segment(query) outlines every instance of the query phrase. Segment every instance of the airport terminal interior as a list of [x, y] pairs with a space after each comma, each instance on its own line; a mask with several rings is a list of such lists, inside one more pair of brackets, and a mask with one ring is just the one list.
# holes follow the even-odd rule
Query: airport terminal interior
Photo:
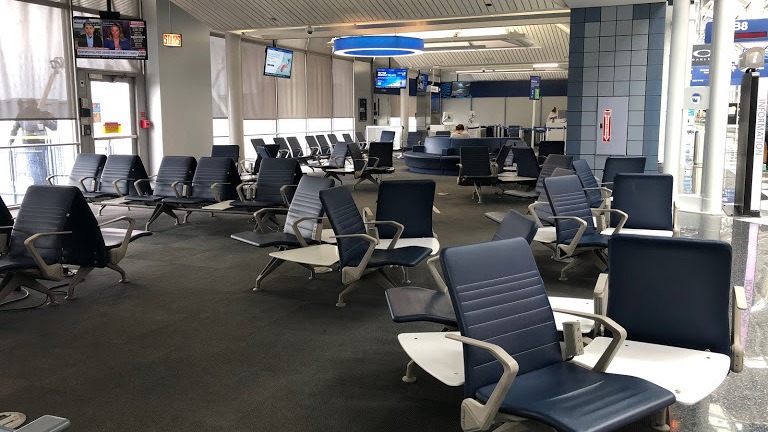
[[768, 361], [766, 301], [768, 293], [768, 178], [766, 145], [768, 2], [753, 0], [453, 0], [287, 1], [111, 0], [0, 0], [0, 359], [0, 431], [525, 431], [768, 431]]

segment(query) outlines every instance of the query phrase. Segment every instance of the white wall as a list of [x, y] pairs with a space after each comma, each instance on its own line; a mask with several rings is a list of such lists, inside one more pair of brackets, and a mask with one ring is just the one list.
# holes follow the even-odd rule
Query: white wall
[[[480, 125], [493, 125], [500, 124], [505, 126], [512, 125], [519, 125], [530, 128], [532, 116], [533, 102], [526, 97], [500, 97], [496, 98], [480, 98], [442, 99], [443, 111], [453, 111], [456, 115], [455, 122], [465, 123], [468, 111], [475, 111], [476, 123]], [[550, 110], [555, 106], [560, 110], [565, 110], [567, 106], [567, 97], [561, 96], [550, 96], [541, 98], [536, 104], [536, 125], [542, 125], [545, 121]], [[564, 113], [559, 117], [564, 118]]]
[[147, 23], [148, 60], [146, 64], [146, 80], [148, 115], [153, 124], [149, 132], [150, 160], [149, 164], [151, 173], [156, 173], [163, 155], [209, 156], [213, 141], [211, 80], [210, 69], [210, 28], [202, 24], [172, 3], [170, 8], [173, 24], [173, 31], [183, 35], [183, 47], [175, 48], [162, 46], [162, 34], [169, 31], [169, 0], [142, 0], [142, 11]]

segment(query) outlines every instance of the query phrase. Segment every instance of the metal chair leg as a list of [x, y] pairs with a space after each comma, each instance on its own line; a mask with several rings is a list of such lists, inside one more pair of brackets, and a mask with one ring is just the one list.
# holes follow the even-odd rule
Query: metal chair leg
[[73, 277], [68, 286], [66, 300], [72, 300], [76, 298], [74, 292], [75, 286], [85, 279], [85, 278], [93, 269], [93, 267], [80, 267]]
[[411, 383], [415, 382], [417, 378], [414, 374], [414, 370], [416, 366], [415, 362], [412, 360], [410, 360], [406, 367], [406, 372], [404, 376], [402, 377], [402, 381], [407, 383]]
[[[255, 287], [251, 290], [256, 291], [261, 291], [261, 284], [262, 280], [286, 261], [273, 257], [267, 265], [262, 271], [257, 278]], [[281, 248], [280, 250], [285, 250]]]

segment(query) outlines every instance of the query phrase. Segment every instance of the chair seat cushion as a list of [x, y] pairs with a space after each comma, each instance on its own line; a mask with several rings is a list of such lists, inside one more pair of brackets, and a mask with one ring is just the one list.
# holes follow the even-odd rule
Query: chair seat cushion
[[257, 208], [278, 207], [282, 207], [284, 206], [282, 202], [275, 202], [256, 200], [247, 200], [243, 201], [239, 200], [235, 200], [229, 204], [234, 207], [249, 208]]
[[[105, 245], [107, 249], [113, 249], [121, 246], [125, 236], [126, 230], [121, 228], [102, 228], [101, 230]], [[129, 242], [131, 242], [139, 238], [152, 235], [152, 231], [136, 230], [132, 230]]]
[[[415, 246], [392, 249], [376, 249], [373, 253], [367, 267], [372, 268], [390, 265], [394, 265], [412, 267], [418, 264], [425, 259], [431, 254], [431, 248], [420, 247]], [[360, 259], [351, 261], [348, 265], [355, 266], [359, 264]]]
[[578, 244], [579, 247], [608, 247], [608, 243], [610, 236], [599, 234], [591, 234], [589, 235], [585, 235], [580, 238]]
[[206, 199], [190, 197], [170, 197], [162, 199], [163, 203], [184, 205], [197, 204], [209, 203], [213, 201]]
[[[668, 406], [675, 402], [675, 396], [670, 392], [647, 381], [633, 377], [595, 372], [572, 363], [561, 362], [516, 377], [500, 408], [501, 412], [541, 421], [560, 431], [587, 431], [594, 432], [615, 430], [622, 426], [644, 417], [648, 413]], [[494, 384], [477, 389], [476, 398], [483, 403], [487, 402], [495, 386]]]
[[393, 321], [399, 323], [419, 321], [433, 322], [449, 326], [457, 326], [455, 314], [449, 295], [439, 291], [417, 287], [399, 287], [386, 290], [385, 294]]
[[21, 255], [17, 256], [10, 256], [6, 255], [0, 258], [0, 272], [10, 271], [14, 270], [35, 269], [39, 268], [31, 257]]
[[[232, 234], [230, 238], [253, 245], [257, 247], [285, 246], [293, 248], [302, 247], [295, 235], [282, 232], [261, 233], [252, 231], [248, 231], [239, 233]], [[307, 238], [307, 244], [316, 244], [317, 242]]]

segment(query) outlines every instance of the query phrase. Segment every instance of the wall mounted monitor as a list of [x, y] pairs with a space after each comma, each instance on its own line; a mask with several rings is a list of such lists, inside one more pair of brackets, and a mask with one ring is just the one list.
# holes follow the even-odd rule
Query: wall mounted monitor
[[451, 84], [451, 97], [459, 98], [470, 97], [470, 90], [471, 82], [464, 82], [456, 81]]
[[397, 88], [406, 88], [407, 84], [407, 69], [399, 69], [377, 68], [376, 73], [375, 88], [383, 89], [384, 88], [388, 89]]
[[428, 81], [429, 77], [428, 74], [419, 74], [419, 75], [416, 82], [416, 91], [419, 92], [425, 92], [427, 91]]
[[293, 58], [293, 51], [274, 47], [266, 47], [266, 54], [264, 75], [282, 78], [290, 78], [291, 74]]
[[90, 17], [73, 17], [73, 27], [75, 51], [76, 58], [120, 59], [147, 60], [146, 21], [134, 19], [105, 19]]

